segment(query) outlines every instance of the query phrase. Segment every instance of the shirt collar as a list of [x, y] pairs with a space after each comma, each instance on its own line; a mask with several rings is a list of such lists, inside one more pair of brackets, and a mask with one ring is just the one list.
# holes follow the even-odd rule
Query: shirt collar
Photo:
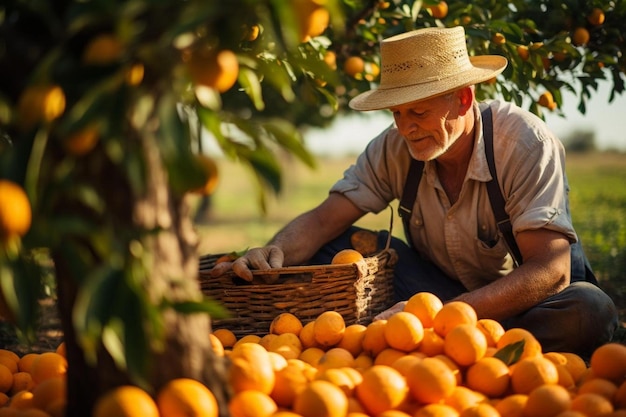
[[483, 133], [483, 123], [481, 115], [481, 110], [487, 107], [487, 104], [480, 106], [475, 102], [473, 108], [475, 119], [475, 132], [473, 152], [468, 168], [467, 179], [472, 179], [477, 181], [486, 182], [490, 181], [492, 178], [488, 165], [485, 152], [485, 143]]

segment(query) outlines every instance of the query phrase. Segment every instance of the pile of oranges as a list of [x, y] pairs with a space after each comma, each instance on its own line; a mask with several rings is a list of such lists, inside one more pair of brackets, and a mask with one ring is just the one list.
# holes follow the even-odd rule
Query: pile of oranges
[[567, 352], [543, 352], [541, 345], [530, 332], [519, 328], [504, 330], [498, 322], [488, 319], [479, 319], [470, 305], [457, 301], [444, 304], [431, 293], [418, 293], [409, 300], [404, 309], [385, 320], [377, 320], [366, 326], [358, 324], [346, 325], [341, 315], [332, 311], [323, 312], [314, 321], [304, 324], [293, 314], [283, 313], [276, 316], [266, 335], [237, 337], [228, 329], [217, 329], [210, 335], [216, 352], [230, 358], [229, 384], [234, 392], [228, 404], [231, 417], [446, 417], [450, 416], [471, 417], [559, 417], [626, 416], [626, 346], [615, 343], [605, 344], [596, 350], [588, 363], [575, 354]]
[[[432, 293], [418, 293], [408, 300], [403, 310], [383, 320], [377, 320], [367, 325], [346, 323], [336, 311], [325, 311], [308, 323], [303, 323], [294, 315], [286, 312], [276, 315], [266, 334], [238, 337], [229, 329], [216, 329], [209, 335], [214, 351], [228, 362], [228, 383], [232, 394], [228, 401], [228, 415], [235, 417], [626, 417], [626, 346], [610, 342], [596, 349], [588, 362], [570, 352], [543, 352], [541, 345], [531, 333], [521, 328], [505, 330], [497, 321], [478, 318], [471, 305], [457, 301], [444, 304]], [[19, 356], [0, 349], [0, 416], [61, 417], [65, 409], [65, 374], [67, 366], [62, 343], [56, 352]], [[187, 416], [218, 417], [216, 398], [205, 385], [191, 379], [174, 379], [153, 396], [135, 386], [122, 386], [101, 397], [95, 405], [93, 417], [164, 417]]]

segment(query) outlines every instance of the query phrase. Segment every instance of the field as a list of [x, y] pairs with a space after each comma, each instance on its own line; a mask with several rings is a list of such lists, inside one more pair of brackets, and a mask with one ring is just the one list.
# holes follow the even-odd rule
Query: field
[[[284, 159], [283, 168], [285, 175], [283, 192], [278, 196], [267, 193], [266, 213], [262, 213], [252, 175], [242, 166], [223, 160], [219, 161], [221, 182], [211, 201], [209, 216], [203, 211], [198, 213], [198, 230], [202, 238], [200, 249], [201, 254], [227, 252], [262, 245], [289, 220], [300, 213], [313, 207], [327, 195], [327, 190], [353, 161], [354, 157], [319, 159], [317, 168], [312, 170], [297, 161]], [[574, 223], [586, 252], [603, 288], [610, 294], [622, 312], [622, 321], [626, 320], [626, 155], [614, 153], [596, 153], [592, 154], [569, 154], [567, 170], [571, 189], [570, 197]], [[358, 224], [377, 230], [390, 228], [391, 210], [386, 210], [378, 215], [366, 215]], [[393, 205], [394, 217], [393, 234], [402, 238], [403, 232]]]

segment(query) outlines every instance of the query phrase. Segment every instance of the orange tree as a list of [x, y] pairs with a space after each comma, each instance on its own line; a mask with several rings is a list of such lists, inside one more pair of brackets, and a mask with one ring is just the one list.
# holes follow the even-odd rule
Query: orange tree
[[43, 277], [52, 270], [69, 361], [68, 416], [88, 415], [97, 397], [113, 386], [132, 382], [153, 392], [175, 376], [191, 376], [208, 384], [222, 403], [228, 398], [223, 363], [213, 355], [209, 345], [210, 317], [222, 313], [217, 305], [204, 298], [197, 284], [197, 238], [188, 212], [191, 192], [211, 192], [215, 166], [203, 155], [201, 135], [208, 131], [228, 157], [250, 167], [251, 181], [258, 182], [261, 209], [265, 189], [280, 192], [282, 171], [273, 151], [281, 148], [311, 166], [315, 163], [298, 131], [303, 125], [324, 126], [347, 110], [347, 100], [379, 82], [378, 44], [382, 38], [419, 27], [463, 25], [466, 29], [470, 54], [502, 54], [510, 60], [504, 74], [477, 87], [478, 98], [504, 97], [537, 112], [560, 111], [564, 89], [578, 94], [580, 112], [602, 79], [613, 84], [610, 100], [624, 89], [624, 34], [626, 1], [574, 0], [457, 1], [369, 0], [235, 0], [222, 2], [161, 0], [95, 1], [58, 0], [47, 2], [9, 0], [0, 7], [0, 295], [0, 314], [16, 323], [27, 338], [32, 332]]

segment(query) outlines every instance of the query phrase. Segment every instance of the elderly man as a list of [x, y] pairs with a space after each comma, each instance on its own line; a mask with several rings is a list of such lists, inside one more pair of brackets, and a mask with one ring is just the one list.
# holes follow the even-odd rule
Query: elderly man
[[[474, 85], [493, 78], [504, 70], [508, 62], [501, 56], [468, 57], [463, 27], [420, 29], [385, 39], [381, 44], [381, 82], [379, 88], [354, 97], [349, 106], [360, 111], [390, 109], [396, 123], [373, 139], [320, 205], [289, 222], [265, 247], [252, 249], [232, 264], [232, 269], [243, 278], [251, 280], [250, 268], [262, 269], [307, 263], [327, 263], [338, 250], [349, 247], [349, 236], [354, 230], [353, 223], [369, 212], [380, 212], [396, 199], [400, 200], [408, 245], [396, 238], [392, 244], [400, 256], [393, 283], [398, 303], [378, 317], [384, 318], [403, 308], [404, 301], [417, 292], [429, 291], [446, 301], [461, 300], [473, 306], [479, 317], [499, 320], [505, 328], [520, 327], [530, 330], [546, 350], [571, 351], [586, 357], [600, 344], [609, 341], [618, 323], [616, 309], [610, 298], [599, 288], [578, 241], [569, 212], [563, 147], [540, 118], [512, 104], [498, 101], [479, 103], [475, 100]], [[212, 273], [220, 274], [230, 265], [217, 266]]]

